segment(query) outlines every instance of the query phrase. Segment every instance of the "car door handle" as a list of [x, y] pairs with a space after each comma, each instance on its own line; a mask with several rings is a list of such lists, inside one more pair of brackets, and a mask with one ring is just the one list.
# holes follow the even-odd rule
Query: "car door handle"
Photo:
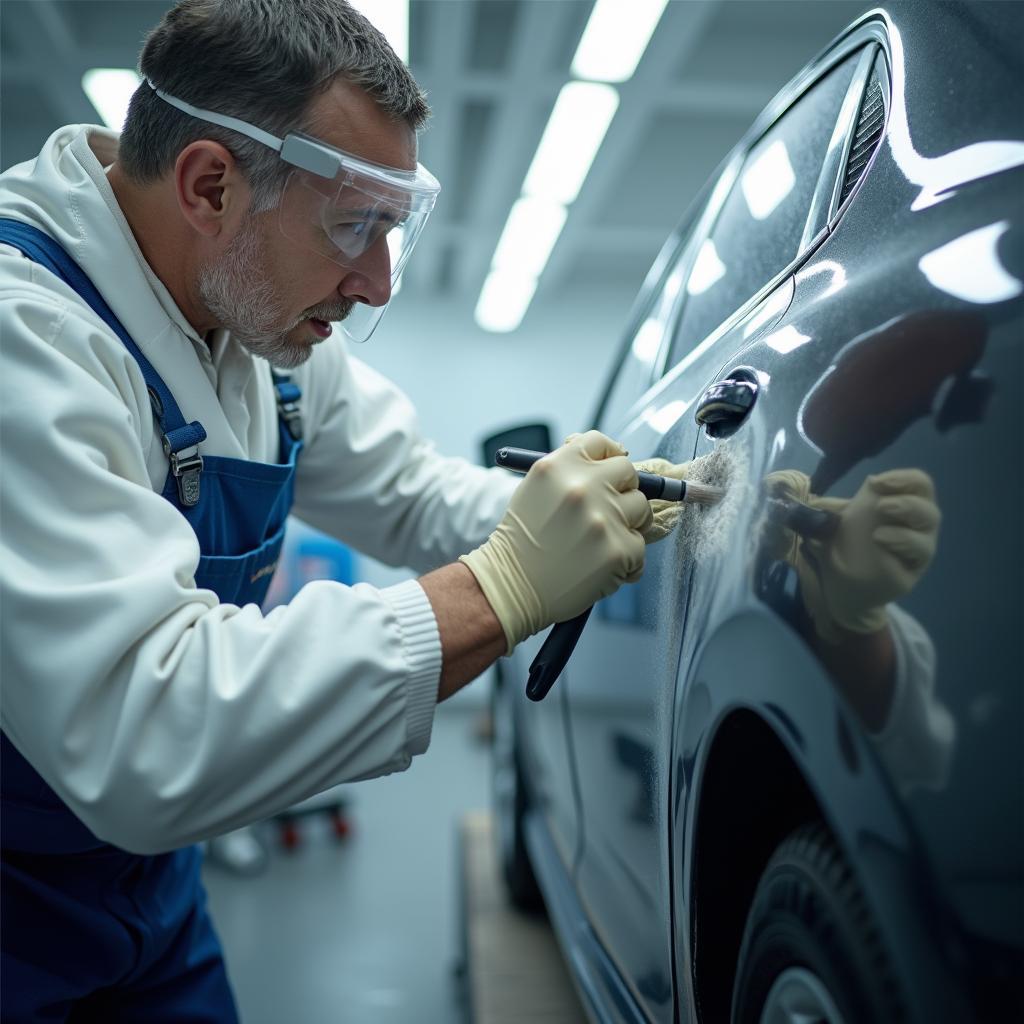
[[726, 378], [708, 387], [701, 396], [695, 412], [696, 422], [705, 428], [709, 436], [716, 438], [727, 436], [736, 430], [751, 411], [758, 395], [759, 385], [756, 375], [744, 367], [734, 371]]

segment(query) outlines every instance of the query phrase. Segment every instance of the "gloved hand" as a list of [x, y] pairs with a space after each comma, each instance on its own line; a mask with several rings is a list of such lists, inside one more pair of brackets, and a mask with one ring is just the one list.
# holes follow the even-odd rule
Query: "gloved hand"
[[[683, 503], [653, 499], [650, 503], [652, 514], [652, 522], [642, 533], [647, 544], [654, 543], [669, 535], [677, 525], [683, 511]], [[674, 464], [663, 458], [653, 458], [640, 462], [634, 462], [635, 470], [652, 473], [674, 479], [685, 479], [691, 463]], [[564, 443], [568, 443], [581, 436], [581, 434], [569, 434]]]
[[[658, 541], [669, 535], [678, 523], [684, 508], [684, 503], [654, 499], [650, 501], [653, 519], [651, 525], [643, 534], [646, 543], [650, 544]], [[686, 480], [691, 463], [674, 464], [663, 458], [654, 458], [633, 464], [638, 471], [648, 472], [673, 479]]]
[[650, 527], [652, 515], [648, 500], [636, 489], [637, 476], [622, 447], [596, 430], [572, 437], [567, 443], [535, 464], [514, 493], [504, 517], [486, 543], [459, 559], [472, 571], [503, 628], [509, 652], [522, 640], [551, 624], [573, 618], [626, 582], [633, 582], [641, 576], [645, 562], [642, 532]]
[[910, 592], [927, 569], [935, 553], [941, 513], [934, 499], [934, 484], [926, 472], [905, 468], [867, 477], [852, 500], [812, 496], [806, 476], [798, 473], [773, 474], [768, 481], [769, 489], [778, 496], [787, 496], [838, 514], [841, 522], [835, 534], [826, 540], [794, 540], [787, 554], [798, 570], [805, 606], [821, 638], [834, 642], [839, 629], [866, 634], [876, 632], [887, 624], [886, 605]]

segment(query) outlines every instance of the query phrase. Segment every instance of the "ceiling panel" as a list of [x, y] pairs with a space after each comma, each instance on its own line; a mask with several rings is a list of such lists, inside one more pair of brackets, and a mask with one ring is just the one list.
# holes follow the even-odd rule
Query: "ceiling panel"
[[[57, 0], [52, 4], [57, 14], [63, 19], [80, 47], [123, 48], [125, 53], [137, 55], [148, 32], [157, 24], [171, 4], [168, 0]], [[48, 0], [27, 0], [27, 2], [47, 4]], [[136, 60], [132, 59], [129, 66], [135, 66]]]
[[857, 16], [866, 9], [863, 3], [834, 0], [824, 3], [811, 3], [804, 0], [727, 0], [718, 4], [710, 20], [704, 41], [676, 67], [676, 77], [681, 81], [717, 81], [724, 78], [733, 83], [757, 84], [765, 88], [764, 103]]
[[[579, 198], [575, 201], [538, 291], [538, 302], [559, 300], [561, 291], [620, 291], [626, 304], [672, 226], [721, 158], [739, 139], [770, 97], [864, 7], [844, 0], [823, 3], [732, 0], [672, 0], [635, 76], [620, 87], [621, 104]], [[435, 112], [421, 139], [421, 159], [443, 182], [437, 210], [403, 279], [407, 303], [418, 291], [448, 294], [468, 321], [509, 210], [516, 198], [559, 90], [569, 80], [571, 60], [592, 9], [592, 0], [412, 0], [410, 10], [410, 63]], [[93, 66], [134, 66], [145, 34], [171, 4], [165, 0], [1, 0], [0, 46], [3, 70], [1, 167], [31, 156], [57, 125], [96, 118], [80, 87], [82, 72]]]
[[523, 4], [522, 0], [472, 0], [473, 12], [466, 63], [467, 69], [479, 71], [504, 71], [508, 66], [517, 29], [517, 23]]

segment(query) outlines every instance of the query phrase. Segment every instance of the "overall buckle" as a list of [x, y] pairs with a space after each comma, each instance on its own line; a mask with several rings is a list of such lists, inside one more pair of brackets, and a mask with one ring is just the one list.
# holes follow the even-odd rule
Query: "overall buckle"
[[301, 414], [297, 402], [284, 402], [278, 401], [279, 416], [284, 420], [286, 428], [293, 440], [298, 441], [302, 440], [303, 434], [303, 428]]
[[180, 503], [185, 507], [194, 507], [200, 502], [200, 479], [203, 468], [203, 458], [199, 453], [197, 444], [177, 452], [171, 451], [170, 442], [164, 437], [164, 450], [169, 460], [171, 471], [175, 478]]

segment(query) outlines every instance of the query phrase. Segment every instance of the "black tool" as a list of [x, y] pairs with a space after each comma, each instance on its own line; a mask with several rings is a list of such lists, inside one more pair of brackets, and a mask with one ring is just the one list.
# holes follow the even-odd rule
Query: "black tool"
[[[531, 665], [526, 691], [528, 697], [535, 702], [545, 697], [565, 667], [585, 626], [592, 609], [588, 608], [585, 612], [570, 620], [555, 624]], [[719, 488], [638, 471], [638, 488], [648, 499], [713, 504], [720, 500], [724, 492]], [[511, 470], [525, 473], [547, 453], [506, 446], [495, 452], [495, 464]]]
[[[676, 479], [638, 470], [638, 489], [647, 499], [708, 504], [713, 504], [720, 500], [723, 493], [721, 489], [695, 482]], [[548, 453], [506, 446], [499, 449], [495, 454], [495, 461], [498, 466], [517, 472], [527, 473], [533, 465]]]

